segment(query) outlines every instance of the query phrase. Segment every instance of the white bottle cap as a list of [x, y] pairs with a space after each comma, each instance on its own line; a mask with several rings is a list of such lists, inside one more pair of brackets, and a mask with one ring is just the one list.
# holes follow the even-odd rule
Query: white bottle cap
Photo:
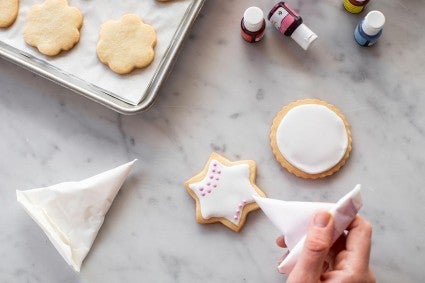
[[368, 13], [365, 18], [363, 22], [362, 27], [363, 31], [368, 35], [373, 36], [379, 33], [380, 31], [383, 27], [385, 23], [385, 17], [383, 13], [375, 10]]
[[318, 38], [318, 36], [304, 24], [299, 25], [292, 34], [291, 37], [294, 40], [305, 50], [307, 50], [312, 42]]
[[263, 25], [264, 18], [264, 14], [262, 10], [260, 8], [256, 7], [250, 7], [244, 12], [243, 21], [244, 25], [246, 29], [252, 32], [255, 32], [261, 29]]

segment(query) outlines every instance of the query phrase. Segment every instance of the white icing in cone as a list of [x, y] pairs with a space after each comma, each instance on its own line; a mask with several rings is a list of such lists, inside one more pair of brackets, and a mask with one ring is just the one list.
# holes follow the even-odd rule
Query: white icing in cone
[[97, 175], [78, 182], [70, 182], [62, 183], [48, 187], [41, 188], [24, 191], [17, 191], [17, 199], [24, 207], [27, 212], [39, 225], [47, 235], [49, 239], [68, 264], [71, 265], [78, 273], [84, 259], [90, 250], [99, 230], [103, 223], [105, 216], [118, 192], [128, 175], [132, 167], [136, 160]]
[[311, 216], [318, 210], [330, 210], [335, 204], [328, 203], [312, 202], [281, 201], [273, 199], [256, 197], [255, 199], [258, 204], [266, 215], [282, 233], [285, 237], [285, 242], [289, 250], [292, 250], [299, 241], [307, 232]]
[[295, 265], [302, 251], [311, 218], [316, 211], [323, 210], [329, 211], [333, 215], [335, 228], [334, 232], [333, 243], [339, 237], [352, 221], [362, 206], [362, 200], [360, 194], [360, 185], [357, 185], [353, 190], [342, 198], [336, 203], [304, 202], [293, 202], [276, 200], [254, 196], [257, 203], [266, 215], [284, 236], [289, 252], [282, 262], [279, 264], [278, 269], [280, 273], [289, 273]]

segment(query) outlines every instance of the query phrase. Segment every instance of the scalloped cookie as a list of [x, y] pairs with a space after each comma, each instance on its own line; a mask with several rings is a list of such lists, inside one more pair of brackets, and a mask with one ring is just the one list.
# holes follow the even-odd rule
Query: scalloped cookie
[[119, 20], [113, 20], [105, 22], [101, 27], [99, 39], [96, 50], [99, 60], [103, 63], [109, 66], [112, 71], [119, 74], [125, 74], [129, 73], [136, 68], [143, 68], [151, 64], [155, 56], [154, 48], [156, 44], [156, 33], [153, 27], [143, 22], [137, 15], [131, 14], [127, 14], [122, 16]]
[[0, 28], [4, 28], [8, 27], [13, 24], [17, 17], [19, 8], [19, 1], [17, 0], [0, 0]]
[[54, 56], [58, 54], [63, 50], [69, 50], [79, 41], [80, 35], [79, 29], [81, 28], [83, 21], [83, 15], [77, 8], [69, 6], [67, 0], [46, 0], [44, 3], [35, 5], [30, 8], [27, 18], [27, 23], [24, 29], [24, 39], [28, 44], [37, 48], [42, 53], [49, 56]]
[[349, 125], [341, 111], [334, 106], [323, 101], [315, 99], [305, 99], [293, 102], [286, 106], [284, 106], [274, 119], [271, 129], [270, 139], [273, 152], [278, 162], [291, 173], [302, 178], [314, 179], [321, 178], [331, 175], [339, 170], [345, 163], [349, 156], [352, 146], [352, 139]]

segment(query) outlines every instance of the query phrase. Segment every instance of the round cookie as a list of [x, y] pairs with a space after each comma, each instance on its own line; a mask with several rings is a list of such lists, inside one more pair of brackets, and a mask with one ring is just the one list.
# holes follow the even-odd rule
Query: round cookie
[[27, 18], [27, 23], [24, 29], [24, 40], [30, 45], [35, 47], [43, 54], [50, 56], [54, 56], [58, 54], [63, 50], [70, 50], [79, 40], [80, 36], [79, 29], [81, 28], [83, 21], [83, 17], [81, 12], [77, 8], [69, 6], [67, 0], [46, 0], [44, 3], [35, 5], [30, 8]]
[[101, 27], [99, 39], [96, 50], [99, 60], [103, 63], [109, 66], [111, 70], [119, 74], [125, 74], [129, 73], [135, 68], [143, 68], [151, 64], [155, 56], [154, 48], [156, 44], [156, 33], [153, 27], [144, 23], [137, 15], [131, 14], [126, 14], [116, 21], [113, 20], [105, 22]]
[[350, 153], [352, 145], [352, 140], [349, 125], [341, 111], [334, 106], [323, 101], [315, 99], [305, 99], [293, 102], [286, 106], [284, 106], [274, 119], [271, 129], [270, 139], [273, 152], [278, 162], [291, 173], [302, 178], [314, 179], [321, 178], [331, 175], [339, 170], [345, 163]]
[[4, 28], [8, 27], [14, 23], [18, 14], [19, 6], [19, 1], [17, 0], [1, 0], [0, 3], [0, 28]]

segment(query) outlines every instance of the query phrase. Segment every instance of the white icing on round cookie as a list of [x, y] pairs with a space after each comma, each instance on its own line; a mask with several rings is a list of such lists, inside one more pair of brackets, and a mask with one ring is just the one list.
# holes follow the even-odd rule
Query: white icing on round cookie
[[291, 164], [297, 168], [309, 174], [316, 174], [324, 172], [330, 169], [340, 162], [346, 152], [348, 145], [348, 135], [343, 120], [334, 112], [325, 106], [317, 104], [303, 104], [290, 109], [282, 119], [276, 131], [276, 142], [279, 150], [285, 159]]
[[204, 219], [208, 219], [214, 217], [223, 217], [235, 224], [238, 225], [240, 221], [243, 208], [246, 204], [254, 202], [253, 195], [259, 196], [250, 181], [250, 168], [248, 164], [242, 164], [230, 166], [226, 166], [215, 159], [212, 159], [209, 165], [208, 172], [203, 179], [199, 182], [189, 184], [189, 188], [196, 194], [199, 200], [201, 213]]

